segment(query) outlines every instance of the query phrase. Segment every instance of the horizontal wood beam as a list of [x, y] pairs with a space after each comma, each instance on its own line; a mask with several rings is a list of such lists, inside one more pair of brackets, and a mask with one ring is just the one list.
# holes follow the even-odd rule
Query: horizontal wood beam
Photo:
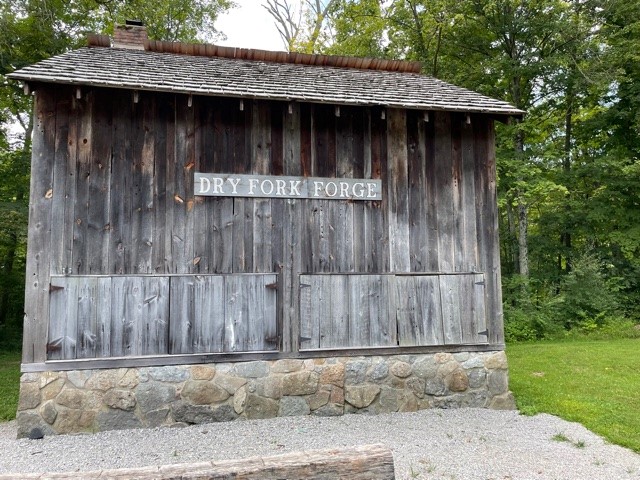
[[322, 349], [293, 352], [272, 352], [226, 353], [168, 355], [104, 358], [48, 361], [40, 363], [23, 363], [20, 368], [22, 373], [77, 370], [143, 367], [241, 362], [262, 360], [305, 359], [333, 357], [345, 357], [381, 355], [433, 354], [442, 352], [449, 353], [502, 351], [506, 348], [504, 342], [495, 344], [468, 344], [437, 346], [388, 347], [366, 348], [334, 349]]
[[393, 480], [395, 477], [392, 451], [383, 444], [294, 452], [281, 455], [185, 464], [91, 471], [87, 472], [72, 472], [49, 474], [0, 475], [0, 480], [12, 478], [39, 479], [54, 477], [60, 479], [123, 479], [136, 478], [140, 480], [156, 479], [163, 480], [178, 478], [185, 480], [196, 479], [200, 480], [230, 478], [249, 480], [304, 479], [311, 478], [319, 480], [339, 479], [362, 480]]

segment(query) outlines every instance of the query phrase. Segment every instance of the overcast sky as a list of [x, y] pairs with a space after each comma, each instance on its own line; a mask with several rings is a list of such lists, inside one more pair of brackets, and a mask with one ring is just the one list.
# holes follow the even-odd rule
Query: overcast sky
[[216, 24], [216, 28], [226, 34], [228, 38], [226, 41], [216, 41], [216, 44], [238, 47], [280, 51], [284, 50], [284, 45], [270, 15], [262, 6], [263, 0], [234, 0], [240, 7], [233, 9], [227, 14], [220, 16]]

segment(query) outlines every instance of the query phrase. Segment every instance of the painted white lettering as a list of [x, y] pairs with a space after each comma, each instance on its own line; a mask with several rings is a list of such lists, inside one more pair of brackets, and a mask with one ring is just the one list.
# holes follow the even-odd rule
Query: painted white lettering
[[375, 190], [376, 184], [372, 182], [367, 182], [367, 198], [375, 198], [376, 196]]
[[255, 195], [255, 189], [257, 186], [259, 182], [259, 180], [257, 179], [252, 179], [249, 179], [249, 195]]
[[232, 194], [237, 194], [237, 187], [240, 182], [240, 178], [228, 178], [227, 181], [229, 182], [232, 187]]
[[[209, 179], [205, 177], [200, 177], [200, 194], [208, 193], [211, 187], [211, 183]], [[205, 186], [205, 182], [206, 184], [206, 189]]]
[[301, 196], [301, 193], [299, 189], [302, 182], [298, 180], [290, 180], [290, 188], [289, 195], [291, 196], [295, 195], [297, 196]]
[[213, 177], [213, 193], [216, 194], [223, 194], [223, 179], [219, 177]]
[[318, 181], [314, 181], [314, 197], [319, 197], [320, 190], [321, 190], [323, 186], [323, 182]]
[[364, 196], [364, 183], [358, 182], [357, 182], [353, 184], [352, 189], [352, 193], [353, 197], [358, 198], [363, 198]]
[[348, 198], [350, 197], [349, 192], [349, 184], [346, 182], [340, 182], [340, 197], [343, 198]]
[[286, 182], [283, 180], [278, 179], [277, 181], [276, 179], [276, 196], [282, 196], [286, 195], [286, 191], [285, 190], [286, 186]]
[[[260, 188], [261, 190], [264, 195], [270, 195], [273, 193], [274, 189], [274, 185], [272, 181], [270, 180], [265, 180], [261, 183]], [[265, 190], [265, 185], [269, 184], [268, 190]]]
[[[334, 182], [327, 182], [325, 187], [324, 190], [328, 197], [335, 197], [338, 191], [338, 187], [336, 183]], [[330, 188], [331, 188], [333, 193], [329, 192]]]

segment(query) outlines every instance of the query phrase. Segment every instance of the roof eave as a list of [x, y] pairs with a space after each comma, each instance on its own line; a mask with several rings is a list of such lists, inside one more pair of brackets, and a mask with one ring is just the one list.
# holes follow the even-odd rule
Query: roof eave
[[505, 118], [509, 117], [522, 118], [526, 112], [514, 108], [508, 109], [480, 107], [469, 105], [452, 105], [446, 106], [423, 103], [398, 103], [349, 100], [334, 98], [325, 99], [312, 96], [281, 95], [265, 94], [264, 95], [245, 93], [227, 92], [219, 90], [203, 90], [163, 86], [153, 88], [148, 85], [136, 84], [127, 84], [108, 82], [94, 82], [83, 79], [53, 79], [49, 77], [30, 74], [19, 71], [7, 74], [7, 78], [28, 83], [51, 84], [74, 86], [123, 89], [168, 93], [176, 93], [188, 95], [219, 96], [231, 98], [268, 100], [290, 102], [300, 102], [352, 106], [398, 108], [414, 110], [447, 111], [454, 112], [488, 114], [500, 116]]

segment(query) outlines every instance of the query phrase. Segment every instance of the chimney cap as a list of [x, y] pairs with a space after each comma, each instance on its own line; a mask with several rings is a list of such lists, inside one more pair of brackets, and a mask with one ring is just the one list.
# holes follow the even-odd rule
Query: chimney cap
[[125, 25], [128, 26], [140, 26], [140, 27], [144, 26], [144, 24], [142, 20], [136, 19], [127, 19], [129, 20], [125, 20]]

